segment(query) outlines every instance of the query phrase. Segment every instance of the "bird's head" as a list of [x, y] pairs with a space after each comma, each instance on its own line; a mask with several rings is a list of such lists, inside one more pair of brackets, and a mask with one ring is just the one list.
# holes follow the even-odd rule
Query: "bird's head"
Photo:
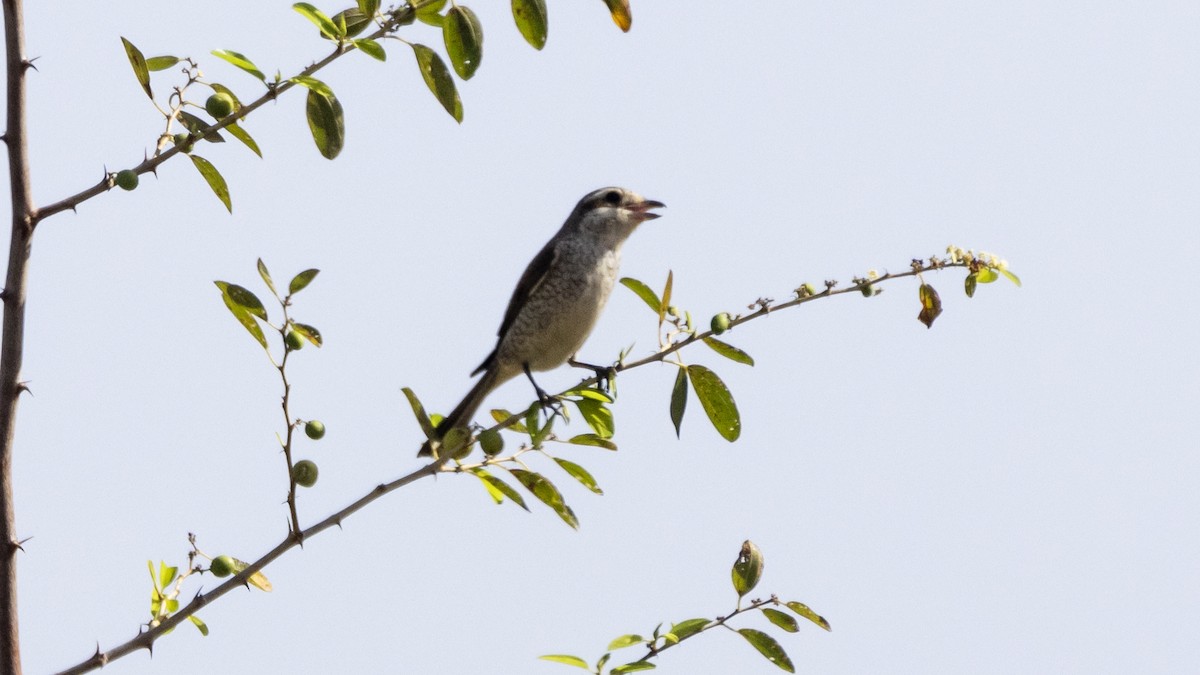
[[582, 231], [591, 233], [606, 239], [613, 238], [619, 243], [629, 236], [636, 227], [645, 221], [657, 218], [662, 215], [651, 210], [666, 207], [662, 202], [646, 199], [637, 193], [627, 189], [618, 187], [608, 187], [593, 191], [581, 199], [567, 223], [574, 224]]

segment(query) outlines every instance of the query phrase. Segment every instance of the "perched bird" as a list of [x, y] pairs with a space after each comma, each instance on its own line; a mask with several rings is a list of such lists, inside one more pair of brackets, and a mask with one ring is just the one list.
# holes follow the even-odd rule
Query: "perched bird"
[[[466, 396], [437, 427], [436, 434], [439, 439], [451, 429], [467, 427], [488, 394], [503, 383], [524, 372], [533, 383], [532, 371], [545, 371], [558, 367], [576, 354], [591, 332], [617, 280], [621, 247], [630, 234], [644, 221], [660, 217], [650, 209], [664, 207], [663, 203], [647, 199], [627, 189], [610, 187], [593, 191], [582, 198], [560, 229], [532, 260], [521, 277], [511, 298], [499, 329], [496, 347], [471, 375], [483, 375]], [[417, 456], [432, 455], [431, 441], [426, 441]], [[546, 394], [533, 382], [540, 399], [546, 400]]]

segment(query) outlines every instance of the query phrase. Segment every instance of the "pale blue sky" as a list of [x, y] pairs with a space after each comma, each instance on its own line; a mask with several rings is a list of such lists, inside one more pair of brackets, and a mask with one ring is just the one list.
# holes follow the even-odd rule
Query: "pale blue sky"
[[[331, 163], [312, 147], [297, 94], [264, 108], [245, 125], [264, 147], [264, 161], [234, 143], [202, 150], [229, 178], [235, 211], [229, 217], [186, 162], [171, 162], [134, 193], [110, 193], [43, 224], [34, 245], [25, 374], [35, 395], [22, 404], [16, 456], [19, 531], [32, 538], [20, 563], [25, 671], [54, 671], [133, 635], [148, 613], [146, 559], [183, 561], [191, 531], [205, 550], [253, 560], [285, 532], [276, 381], [262, 354], [222, 306], [212, 279], [256, 285], [259, 255], [280, 278], [310, 266], [323, 272], [297, 303], [294, 316], [322, 328], [328, 346], [296, 355], [293, 412], [326, 421], [328, 437], [300, 450], [322, 466], [319, 486], [302, 494], [301, 515], [309, 523], [412, 468], [420, 435], [399, 390], [410, 385], [432, 409], [449, 409], [469, 387], [520, 271], [586, 191], [617, 183], [669, 204], [664, 216], [634, 233], [622, 271], [657, 286], [674, 269], [677, 303], [704, 318], [766, 296], [783, 299], [800, 283], [903, 267], [952, 243], [1003, 254], [1026, 285], [994, 284], [965, 299], [959, 270], [930, 276], [946, 307], [932, 331], [919, 324], [916, 283], [891, 283], [879, 298], [821, 301], [738, 328], [726, 337], [758, 360], [751, 369], [702, 350], [683, 354], [723, 376], [743, 411], [743, 437], [731, 446], [710, 428], [694, 399], [679, 441], [666, 417], [673, 367], [647, 367], [621, 377], [615, 454], [585, 449], [564, 455], [592, 469], [606, 496], [557, 480], [583, 523], [574, 533], [547, 510], [493, 506], [476, 481], [448, 476], [395, 493], [267, 569], [274, 593], [235, 593], [202, 612], [212, 636], [185, 629], [107, 669], [119, 673], [571, 673], [535, 657], [559, 651], [595, 658], [613, 636], [732, 609], [729, 568], [743, 539], [753, 538], [767, 555], [762, 591], [809, 603], [834, 625], [779, 637], [802, 673], [1190, 672], [1200, 655], [1192, 624], [1200, 607], [1199, 456], [1191, 421], [1200, 395], [1192, 264], [1200, 250], [1199, 5], [1183, 2], [845, 3], [633, 3], [634, 30], [622, 35], [595, 1], [550, 3], [550, 42], [541, 54], [523, 44], [505, 3], [475, 3], [488, 37], [477, 77], [460, 86], [466, 118], [457, 126], [425, 90], [407, 46], [391, 42], [386, 65], [351, 55], [322, 74], [346, 106], [347, 149]], [[40, 57], [29, 90], [36, 201], [52, 202], [142, 158], [160, 126], [127, 67], [119, 35], [151, 54], [196, 55], [208, 75], [252, 99], [258, 84], [207, 53], [216, 47], [246, 52], [265, 70], [292, 73], [328, 48], [287, 2], [219, 2], [196, 5], [142, 2], [29, 5], [29, 53]], [[663, 656], [662, 673], [779, 673], [734, 634], [712, 633]], [[652, 317], [632, 294], [619, 288], [582, 356], [595, 362], [654, 347]], [[493, 394], [496, 407], [527, 403], [529, 386], [517, 380]], [[567, 386], [576, 375], [562, 370], [543, 377], [547, 386]], [[418, 25], [402, 34], [435, 45], [437, 33]]]

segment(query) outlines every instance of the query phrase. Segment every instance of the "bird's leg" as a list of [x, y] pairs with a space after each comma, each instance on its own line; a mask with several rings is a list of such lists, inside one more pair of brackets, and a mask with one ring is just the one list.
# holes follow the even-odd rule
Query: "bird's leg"
[[537, 384], [533, 377], [528, 364], [522, 364], [523, 370], [534, 388], [540, 403], [543, 409], [549, 409], [556, 413], [560, 411], [562, 407], [562, 403], [556, 398], [550, 395]]
[[587, 369], [593, 371], [596, 376], [598, 384], [603, 390], [608, 391], [611, 380], [615, 378], [617, 371], [613, 365], [603, 366], [595, 365], [575, 360], [575, 354], [567, 359], [569, 366]]

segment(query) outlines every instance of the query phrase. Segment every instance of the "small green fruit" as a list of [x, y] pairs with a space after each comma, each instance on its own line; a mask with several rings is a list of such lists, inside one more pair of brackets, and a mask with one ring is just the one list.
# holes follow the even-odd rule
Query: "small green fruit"
[[209, 571], [215, 576], [221, 578], [226, 577], [235, 572], [235, 562], [229, 555], [222, 555], [212, 559]]
[[310, 420], [305, 425], [305, 433], [310, 439], [317, 440], [321, 439], [325, 434], [325, 427], [322, 422], [315, 420]]
[[312, 460], [301, 460], [294, 465], [292, 469], [292, 478], [296, 484], [306, 488], [311, 487], [317, 482], [318, 474], [318, 467]]
[[127, 169], [119, 171], [116, 175], [115, 180], [116, 185], [127, 191], [135, 190], [139, 183], [139, 176], [134, 170]]
[[305, 340], [295, 331], [289, 331], [285, 337], [285, 342], [288, 350], [293, 351], [298, 351], [304, 347]]
[[189, 142], [189, 134], [182, 132], [174, 135], [172, 139], [175, 145], [180, 146], [183, 152], [190, 152], [193, 147], [193, 143]]
[[226, 93], [220, 92], [212, 95], [208, 98], [205, 104], [205, 109], [210, 115], [219, 120], [227, 116], [232, 113], [236, 104], [232, 96]]
[[728, 330], [730, 326], [731, 318], [728, 313], [723, 312], [712, 317], [710, 324], [711, 329], [714, 334], [718, 335], [722, 334]]
[[868, 284], [861, 287], [861, 292], [863, 296], [869, 298], [874, 296], [878, 294], [880, 290], [872, 284]]
[[498, 454], [503, 450], [504, 442], [502, 437], [498, 431], [489, 429], [482, 432], [478, 435], [478, 441], [481, 448], [485, 455], [492, 457]]

